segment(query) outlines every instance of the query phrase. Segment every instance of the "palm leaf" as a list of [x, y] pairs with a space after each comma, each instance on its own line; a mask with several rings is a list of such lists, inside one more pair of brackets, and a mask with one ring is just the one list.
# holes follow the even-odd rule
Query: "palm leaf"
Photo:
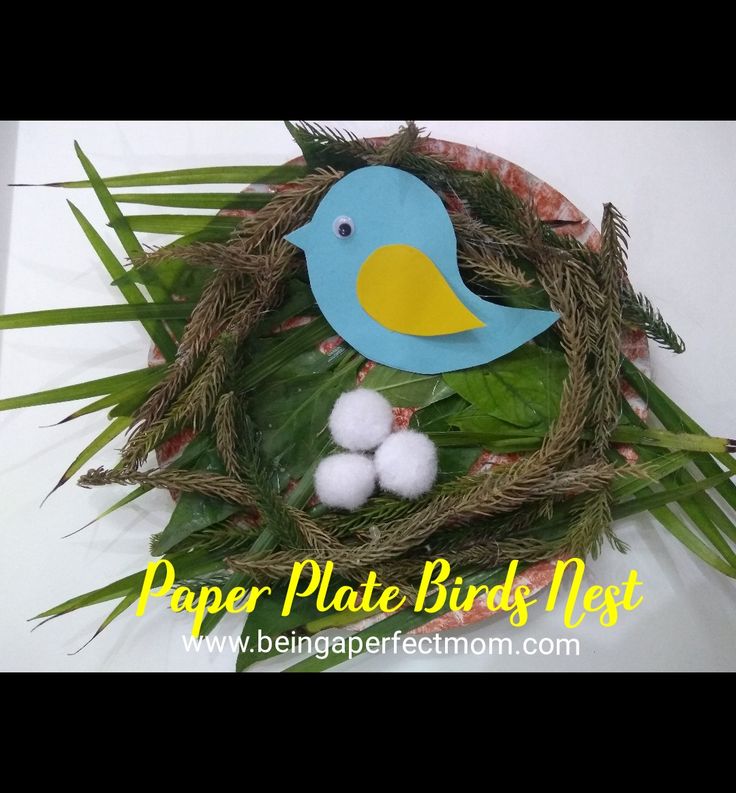
[[116, 193], [112, 196], [117, 203], [127, 203], [177, 208], [212, 209], [218, 210], [225, 209], [241, 209], [256, 210], [262, 208], [274, 197], [274, 193], [268, 192], [242, 192], [240, 193]]
[[[216, 234], [230, 234], [242, 220], [241, 217], [206, 215], [150, 214], [152, 215], [131, 215], [125, 217], [125, 223], [134, 231], [151, 233], [181, 235], [188, 235], [206, 231]], [[109, 223], [113, 228], [117, 228], [116, 223]]]
[[[308, 170], [305, 166], [293, 165], [263, 165], [259, 166], [215, 166], [153, 172], [107, 177], [101, 181], [109, 188], [201, 184], [221, 184], [225, 183], [240, 184], [258, 183], [265, 184], [277, 184], [290, 182], [307, 175]], [[17, 184], [9, 185], [18, 187], [29, 186], [38, 186], [72, 188], [88, 188], [92, 186], [91, 181], [79, 180], [47, 183], [40, 185]]]
[[80, 383], [18, 396], [0, 399], [0, 411], [33, 406], [65, 402], [106, 394], [110, 394], [119, 389], [142, 382], [154, 372], [162, 376], [164, 367], [157, 367], [138, 370]]
[[[105, 267], [112, 280], [120, 279], [128, 273], [108, 246], [82, 213], [72, 202], [68, 201], [69, 206], [85, 235]], [[170, 362], [176, 356], [176, 345], [161, 322], [145, 320], [141, 323], [155, 344]], [[122, 281], [116, 285], [129, 304], [144, 304], [148, 302], [146, 298], [135, 283]]]
[[14, 314], [0, 315], [0, 330], [80, 324], [112, 322], [153, 319], [186, 319], [193, 309], [194, 303], [147, 303], [138, 305], [114, 305], [91, 306], [26, 312]]

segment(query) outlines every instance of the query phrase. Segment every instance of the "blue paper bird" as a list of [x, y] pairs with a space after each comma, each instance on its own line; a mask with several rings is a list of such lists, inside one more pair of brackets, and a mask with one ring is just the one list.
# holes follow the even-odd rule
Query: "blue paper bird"
[[398, 369], [427, 375], [471, 367], [501, 357], [539, 334], [559, 319], [555, 312], [504, 307], [485, 301], [467, 289], [459, 273], [456, 238], [450, 217], [437, 194], [419, 179], [402, 170], [385, 166], [368, 166], [352, 172], [340, 180], [326, 193], [310, 222], [284, 237], [305, 251], [311, 288], [328, 323], [363, 356]]

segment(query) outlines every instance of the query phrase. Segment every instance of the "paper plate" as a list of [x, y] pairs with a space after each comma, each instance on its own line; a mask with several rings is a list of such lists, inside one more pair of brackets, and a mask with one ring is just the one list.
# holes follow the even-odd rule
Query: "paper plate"
[[[600, 249], [600, 235], [591, 221], [560, 192], [518, 165], [499, 156], [463, 144], [431, 138], [422, 143], [421, 151], [440, 155], [455, 164], [458, 169], [492, 172], [521, 198], [532, 203], [541, 219], [552, 224], [557, 233], [572, 236], [593, 250]], [[411, 633], [430, 633], [471, 624], [494, 616], [495, 610], [488, 607], [485, 596], [480, 596], [469, 611], [448, 612], [416, 629]], [[646, 374], [650, 375], [649, 341], [642, 330], [626, 328], [622, 336], [622, 352]], [[557, 558], [533, 565], [515, 578], [515, 586], [524, 585], [530, 588], [532, 596], [551, 583]], [[483, 452], [470, 468], [470, 473], [481, 473], [496, 465], [506, 464], [519, 458], [517, 454], [496, 454], [490, 449]], [[162, 445], [157, 451], [159, 464], [164, 464], [178, 455], [192, 438], [192, 432], [183, 432]], [[640, 418], [647, 418], [646, 404], [627, 384], [622, 384], [624, 396]], [[394, 408], [395, 428], [406, 427], [415, 409], [411, 408]], [[320, 343], [319, 350], [327, 355], [341, 340], [333, 335]], [[310, 321], [309, 317], [296, 317], [282, 325], [280, 330], [287, 330]], [[351, 629], [359, 630], [384, 617], [380, 615], [354, 624]], [[636, 454], [630, 447], [621, 445], [618, 450], [629, 460], [636, 461]], [[221, 214], [236, 216], [245, 216], [253, 213], [246, 210], [224, 210]], [[358, 375], [359, 383], [374, 364], [368, 361], [361, 369]], [[149, 357], [149, 363], [163, 363], [155, 349]], [[388, 139], [377, 137], [369, 139], [379, 146]], [[304, 162], [302, 158], [295, 158], [289, 163], [300, 164]], [[245, 189], [274, 189], [255, 185]]]

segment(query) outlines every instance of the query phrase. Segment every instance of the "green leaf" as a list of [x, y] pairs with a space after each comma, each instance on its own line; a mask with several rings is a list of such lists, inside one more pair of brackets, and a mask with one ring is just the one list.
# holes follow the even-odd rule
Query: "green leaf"
[[[125, 223], [134, 231], [151, 233], [180, 235], [187, 234], [193, 234], [205, 230], [212, 231], [219, 234], [229, 234], [243, 221], [241, 217], [211, 215], [184, 215], [164, 214], [152, 215], [131, 215], [125, 217]], [[112, 228], [117, 228], [116, 223], [111, 223]]]
[[239, 193], [121, 193], [113, 194], [114, 200], [118, 203], [129, 203], [177, 208], [214, 209], [251, 209], [256, 210], [263, 207], [276, 195], [270, 192], [241, 192]]
[[114, 439], [128, 428], [130, 424], [130, 417], [120, 417], [111, 422], [75, 459], [62, 476], [49, 495], [66, 483], [76, 472], [98, 452]]
[[[241, 507], [195, 493], [181, 493], [168, 523], [152, 544], [152, 555], [164, 555], [196, 531], [209, 527], [226, 519], [242, 509]], [[223, 473], [223, 466], [218, 454], [208, 443], [201, 452], [188, 446], [173, 466], [178, 468], [191, 464], [195, 469]]]
[[482, 451], [481, 446], [470, 446], [466, 447], [442, 447], [438, 448], [438, 484], [467, 474], [470, 468], [479, 457]]
[[0, 399], [0, 411], [26, 407], [71, 401], [110, 393], [132, 384], [142, 382], [154, 369], [146, 368], [85, 382], [14, 397]]
[[509, 354], [480, 367], [444, 374], [445, 382], [479, 411], [521, 428], [548, 426], [558, 413], [563, 384], [567, 374], [567, 366], [563, 354], [528, 343]]
[[[223, 183], [242, 184], [256, 183], [265, 184], [274, 184], [287, 183], [303, 177], [308, 173], [308, 168], [298, 165], [263, 165], [259, 166], [219, 166], [194, 168], [107, 177], [102, 181], [108, 188], [169, 185], [208, 184], [219, 184]], [[49, 183], [40, 186], [71, 188], [87, 188], [91, 186], [91, 181], [67, 181]]]
[[273, 638], [293, 629], [304, 625], [322, 614], [316, 607], [316, 598], [300, 599], [294, 603], [289, 615], [281, 616], [286, 587], [275, 587], [272, 595], [259, 601], [256, 608], [248, 616], [241, 634], [243, 647], [247, 641], [249, 651], [239, 653], [236, 663], [236, 671], [240, 673], [255, 663], [278, 654], [276, 650], [266, 651], [258, 651], [257, 640], [259, 635]]
[[[397, 631], [405, 633], [428, 622], [445, 613], [449, 610], [449, 605], [435, 613], [415, 612], [411, 608], [402, 610], [358, 632], [354, 635], [361, 638], [365, 648], [365, 640], [369, 637], [390, 637]], [[313, 655], [308, 658], [298, 662], [284, 671], [290, 672], [314, 672], [323, 671], [339, 664], [349, 659], [348, 651], [343, 652], [333, 652], [321, 659]], [[465, 576], [463, 587], [484, 584], [492, 586], [503, 580], [506, 574], [506, 568], [492, 570]]]
[[[68, 200], [69, 207], [111, 278], [114, 280], [126, 275], [126, 271], [112, 251], [82, 213], [72, 202]], [[142, 325], [154, 343], [170, 362], [176, 356], [176, 344], [171, 338], [166, 328], [161, 322], [151, 321], [143, 321]], [[148, 303], [147, 299], [136, 285], [132, 283], [122, 283], [117, 286], [129, 304], [143, 304]]]
[[64, 536], [63, 538], [71, 536], [90, 526], [108, 516], [119, 509], [135, 500], [151, 490], [151, 487], [142, 485], [136, 488], [107, 508], [90, 521], [78, 529]]
[[362, 385], [367, 388], [379, 391], [395, 407], [412, 407], [423, 408], [453, 395], [454, 391], [440, 376], [430, 376], [406, 372], [378, 364], [367, 373]]
[[328, 418], [337, 397], [354, 383], [355, 366], [349, 365], [340, 367], [332, 373], [296, 377], [267, 386], [258, 392], [258, 399], [253, 401], [252, 417], [262, 436], [261, 446], [264, 456], [272, 461], [275, 472], [291, 478], [299, 478], [317, 457], [322, 444]]
[[305, 326], [278, 335], [277, 343], [271, 346], [264, 352], [256, 357], [241, 370], [239, 385], [245, 388], [252, 389], [272, 376], [278, 373], [296, 356], [313, 348], [320, 342], [326, 339], [333, 331], [323, 318], [319, 318]]
[[[110, 224], [114, 229], [129, 259], [133, 260], [143, 252], [143, 248], [130, 227], [125, 217], [91, 162], [82, 151], [80, 145], [75, 141], [75, 150], [98, 200], [106, 215]], [[156, 273], [154, 271], [146, 282], [146, 287], [153, 300], [158, 303], [164, 303], [172, 299], [172, 295], [158, 282]], [[168, 323], [169, 327], [176, 338], [181, 338], [184, 328], [183, 322], [173, 321]]]
[[668, 531], [691, 551], [712, 567], [732, 578], [736, 578], [736, 570], [725, 562], [694, 534], [684, 522], [671, 510], [665, 507], [651, 508], [652, 514], [662, 525]]
[[139, 305], [116, 304], [35, 311], [4, 315], [0, 315], [0, 330], [65, 325], [155, 319], [168, 319], [187, 318], [193, 309], [193, 303], [148, 303]]
[[679, 501], [697, 493], [707, 490], [727, 480], [732, 475], [728, 472], [721, 472], [720, 474], [687, 484], [673, 490], [666, 490], [635, 498], [615, 504], [612, 511], [615, 520], [630, 516], [645, 511], [653, 511], [657, 508], [675, 501]]
[[[250, 548], [250, 553], [262, 553], [274, 550], [278, 545], [278, 539], [268, 526], [265, 526]], [[223, 586], [223, 597], [237, 587], [247, 588], [253, 583], [246, 573], [234, 572]], [[225, 614], [225, 610], [207, 614], [202, 622], [200, 630], [201, 635], [208, 635], [219, 623]], [[266, 603], [271, 598], [258, 602], [258, 610]]]
[[[97, 589], [72, 598], [35, 616], [31, 619], [41, 619], [65, 614], [80, 608], [124, 597], [133, 591], [139, 591], [147, 571], [144, 569]], [[200, 552], [175, 553], [166, 557], [174, 564], [178, 579], [193, 577], [222, 569], [222, 556], [215, 552]], [[166, 574], [162, 568], [158, 568], [153, 580], [154, 587], [160, 587], [163, 583]]]
[[113, 406], [110, 416], [123, 415], [132, 416], [132, 411], [115, 412], [115, 407], [127, 402], [134, 396], [139, 395], [141, 402], [154, 385], [162, 379], [167, 369], [167, 366], [156, 366], [147, 370], [147, 374], [128, 386], [101, 398], [83, 407], [62, 419], [58, 424], [62, 424], [80, 417], [84, 415], [88, 415], [106, 408]]
[[[651, 460], [641, 464], [637, 467], [644, 471], [649, 478], [645, 479], [638, 475], [624, 475], [617, 478], [613, 483], [611, 489], [615, 498], [621, 500], [634, 495], [638, 491], [648, 487], [651, 481], [658, 481], [688, 464], [690, 460], [689, 456], [682, 452], [674, 452], [670, 454], [660, 454]], [[625, 472], [627, 468], [623, 467], [620, 471]]]
[[216, 499], [193, 493], [182, 493], [179, 498], [169, 521], [163, 531], [152, 544], [151, 553], [155, 556], [159, 556], [169, 551], [196, 531], [218, 523], [238, 512], [243, 508]]
[[411, 417], [410, 426], [423, 432], [443, 432], [450, 429], [450, 420], [467, 407], [468, 403], [458, 395], [454, 395], [439, 402], [434, 403], [425, 408], [417, 410]]

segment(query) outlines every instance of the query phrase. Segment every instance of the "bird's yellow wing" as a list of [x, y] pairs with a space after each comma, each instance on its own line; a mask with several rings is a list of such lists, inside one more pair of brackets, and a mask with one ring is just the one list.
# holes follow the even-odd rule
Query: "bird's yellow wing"
[[390, 330], [411, 335], [428, 336], [457, 333], [481, 327], [485, 324], [464, 306], [430, 258], [413, 246], [398, 244], [381, 246], [366, 258], [358, 274], [356, 287], [358, 299], [364, 310], [378, 323]]

